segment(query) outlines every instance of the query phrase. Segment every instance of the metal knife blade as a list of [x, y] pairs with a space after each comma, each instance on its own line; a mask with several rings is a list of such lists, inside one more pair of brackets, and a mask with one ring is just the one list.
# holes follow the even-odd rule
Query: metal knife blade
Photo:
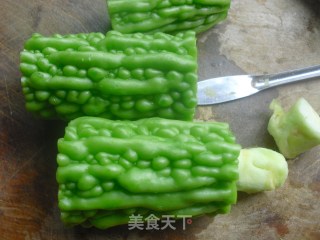
[[209, 79], [207, 80], [199, 81], [197, 86], [198, 88], [198, 105], [208, 105], [221, 103], [230, 101], [238, 99], [257, 93], [262, 90], [280, 85], [294, 82], [303, 80], [307, 80], [316, 78], [320, 77], [320, 64], [315, 66], [274, 74], [258, 75], [241, 75], [221, 77]]
[[248, 96], [257, 92], [259, 90], [253, 87], [252, 86], [252, 81], [251, 77], [244, 75], [239, 75], [237, 76], [232, 76], [215, 78], [202, 81], [198, 82], [198, 105], [205, 105], [216, 104], [229, 101]]

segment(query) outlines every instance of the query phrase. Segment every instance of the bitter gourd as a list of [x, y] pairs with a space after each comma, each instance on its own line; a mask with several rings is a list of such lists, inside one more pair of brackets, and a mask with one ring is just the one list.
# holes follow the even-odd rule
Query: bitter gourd
[[110, 16], [113, 29], [125, 33], [144, 32], [148, 33], [159, 32], [175, 33], [187, 30], [192, 30], [198, 33], [208, 29], [220, 22], [226, 18], [230, 5], [231, 0], [108, 0], [107, 3], [109, 15]]
[[85, 226], [94, 226], [98, 228], [105, 228], [127, 223], [131, 214], [153, 214], [159, 217], [165, 214], [198, 216], [204, 214], [227, 213], [236, 201], [237, 194], [236, 183], [238, 176], [238, 157], [240, 148], [231, 132], [227, 123], [213, 122], [190, 122], [157, 118], [142, 119], [135, 121], [112, 120], [95, 117], [82, 117], [71, 121], [65, 130], [65, 136], [58, 141], [59, 152], [57, 158], [58, 163], [57, 178], [59, 185], [59, 205], [63, 222], [69, 225], [81, 224]]
[[22, 84], [28, 110], [43, 118], [57, 118], [70, 120], [82, 116], [96, 116], [114, 119], [137, 119], [149, 117], [157, 117], [186, 120], [192, 120], [197, 103], [196, 94], [197, 72], [197, 53], [195, 33], [190, 31], [173, 36], [162, 33], [157, 33], [153, 35], [135, 34], [122, 34], [115, 31], [111, 31], [104, 35], [100, 33], [62, 35], [56, 35], [49, 37], [45, 37], [39, 34], [34, 34], [25, 44], [25, 48], [21, 53], [21, 62], [20, 67], [22, 74]]

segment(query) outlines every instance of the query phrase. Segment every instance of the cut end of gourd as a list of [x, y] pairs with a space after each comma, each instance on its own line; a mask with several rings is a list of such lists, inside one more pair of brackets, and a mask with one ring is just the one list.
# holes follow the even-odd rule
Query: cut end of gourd
[[242, 149], [238, 158], [239, 162], [239, 179], [237, 183], [237, 187], [238, 191], [242, 191], [248, 193], [255, 193], [257, 192], [274, 190], [282, 186], [284, 183], [288, 175], [288, 166], [286, 161], [283, 155], [279, 153], [269, 149], [263, 148], [253, 148], [249, 149]]

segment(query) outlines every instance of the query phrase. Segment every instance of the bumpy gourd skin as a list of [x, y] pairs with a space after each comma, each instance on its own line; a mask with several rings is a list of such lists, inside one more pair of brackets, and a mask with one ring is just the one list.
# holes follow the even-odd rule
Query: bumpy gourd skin
[[108, 10], [110, 16], [113, 29], [114, 29], [123, 33], [144, 32], [150, 33], [155, 32], [160, 32], [175, 33], [187, 30], [192, 30], [198, 33], [206, 30], [210, 28], [226, 18], [230, 5], [231, 0], [107, 0]]
[[187, 122], [156, 118], [144, 119], [136, 121], [116, 121], [93, 117], [82, 117], [70, 122], [66, 129], [64, 138], [58, 141], [59, 152], [57, 158], [58, 163], [57, 178], [59, 185], [59, 205], [62, 219], [66, 224], [73, 225], [79, 224], [101, 228], [106, 228], [127, 223], [131, 214], [147, 216], [151, 213], [159, 217], [166, 214], [175, 215], [190, 215], [194, 216], [229, 212], [231, 204], [235, 204], [237, 195], [236, 184], [238, 177], [238, 157], [240, 148], [226, 123], [210, 122]]
[[35, 33], [25, 44], [25, 49], [21, 53], [21, 62], [20, 67], [22, 74], [22, 84], [26, 102], [26, 109], [43, 118], [57, 118], [70, 120], [82, 116], [97, 116], [112, 119], [137, 119], [151, 117], [160, 117], [172, 119], [192, 120], [197, 102], [196, 95], [197, 69], [197, 54], [195, 32], [182, 33], [175, 36], [162, 33], [157, 33], [153, 35], [133, 34], [122, 34], [111, 30], [106, 36], [100, 33], [80, 34], [46, 37]]

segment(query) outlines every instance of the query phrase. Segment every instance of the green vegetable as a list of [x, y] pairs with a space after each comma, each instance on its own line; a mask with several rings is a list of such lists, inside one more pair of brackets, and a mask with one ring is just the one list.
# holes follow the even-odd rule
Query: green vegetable
[[107, 0], [108, 10], [110, 16], [113, 29], [114, 29], [123, 33], [146, 32], [150, 33], [155, 32], [163, 32], [174, 33], [187, 30], [192, 30], [199, 33], [204, 31], [210, 28], [226, 18], [230, 5], [231, 0]]
[[276, 99], [272, 101], [270, 108], [274, 111], [269, 121], [268, 128], [269, 133], [272, 135], [281, 153], [287, 158], [295, 158], [300, 154], [320, 144], [320, 117], [308, 102], [303, 98], [299, 98], [295, 104], [286, 112], [283, 109]]
[[41, 117], [47, 118], [73, 119], [83, 115], [96, 116], [114, 119], [137, 119], [151, 117], [159, 117], [173, 119], [189, 120], [193, 119], [197, 102], [196, 94], [197, 72], [197, 53], [195, 33], [190, 31], [173, 36], [162, 33], [157, 33], [153, 35], [133, 34], [124, 34], [114, 31], [109, 31], [106, 36], [100, 33], [62, 35], [55, 35], [51, 37], [45, 37], [35, 33], [25, 44], [25, 49], [21, 53], [21, 62], [20, 67], [22, 74], [22, 84], [26, 102], [26, 109]]
[[263, 191], [273, 190], [283, 185], [287, 177], [288, 173], [288, 166], [286, 161], [284, 157], [279, 153], [269, 149], [263, 148], [252, 148], [248, 149], [242, 149], [238, 158], [239, 162], [239, 179], [237, 185], [237, 190], [249, 193], [253, 193]]
[[226, 123], [212, 122], [188, 122], [156, 118], [152, 118], [135, 121], [116, 121], [94, 117], [81, 117], [70, 122], [66, 129], [65, 136], [58, 141], [59, 153], [57, 157], [58, 164], [57, 179], [59, 186], [59, 204], [62, 220], [69, 225], [81, 224], [85, 226], [94, 226], [98, 228], [106, 228], [127, 223], [131, 214], [146, 216], [151, 213], [159, 217], [163, 215], [179, 215], [183, 214], [195, 216], [212, 213], [212, 214], [229, 212], [231, 205], [235, 203], [237, 194], [236, 183], [238, 176], [238, 157], [240, 148]]

